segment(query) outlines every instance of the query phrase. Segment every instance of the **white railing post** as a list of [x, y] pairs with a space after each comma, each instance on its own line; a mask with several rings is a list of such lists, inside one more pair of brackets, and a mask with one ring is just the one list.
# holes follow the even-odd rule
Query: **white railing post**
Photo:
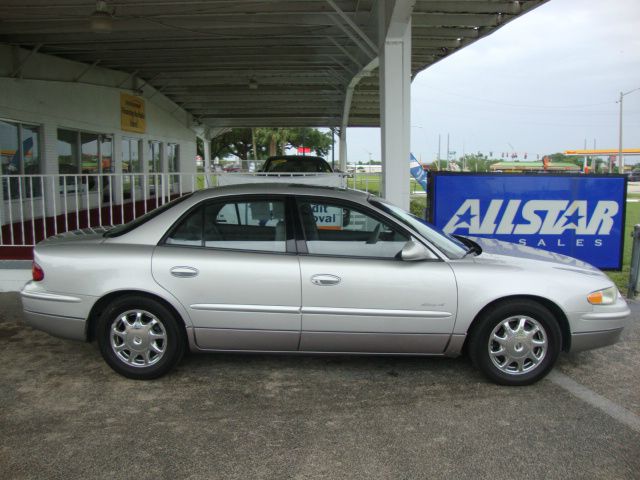
[[[31, 224], [31, 230], [32, 236], [31, 243], [33, 244], [37, 243], [36, 237], [35, 220], [34, 198], [33, 197], [33, 177], [29, 176], [31, 177], [26, 177], [26, 179], [29, 183], [30, 204], [31, 216], [30, 220]], [[26, 243], [25, 239], [23, 239], [23, 243]]]
[[[4, 246], [4, 231], [6, 214], [5, 211], [5, 182], [9, 183], [8, 180], [5, 176], [4, 178], [0, 178], [0, 246]], [[9, 206], [11, 205], [9, 200]]]
[[21, 241], [20, 245], [24, 245], [25, 241], [24, 208], [23, 201], [23, 197], [22, 178], [18, 178], [19, 205], [20, 216], [21, 222], [20, 221], [21, 229]]

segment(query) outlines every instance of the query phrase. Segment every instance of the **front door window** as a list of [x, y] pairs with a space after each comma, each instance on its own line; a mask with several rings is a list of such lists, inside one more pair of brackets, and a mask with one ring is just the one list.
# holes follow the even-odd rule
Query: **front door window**
[[381, 258], [393, 259], [398, 255], [409, 238], [385, 221], [376, 218], [362, 210], [353, 207], [325, 201], [303, 200], [299, 205], [306, 241], [308, 253], [314, 255], [322, 255]]

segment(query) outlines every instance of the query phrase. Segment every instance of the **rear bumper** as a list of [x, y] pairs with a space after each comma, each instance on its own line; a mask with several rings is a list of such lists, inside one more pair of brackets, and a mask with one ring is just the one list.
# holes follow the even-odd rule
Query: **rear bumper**
[[571, 335], [571, 343], [570, 352], [576, 352], [598, 348], [614, 344], [618, 341], [624, 328], [622, 327], [610, 330], [591, 332], [576, 333]]
[[82, 319], [39, 313], [24, 310], [24, 318], [27, 325], [55, 336], [67, 339], [80, 340], [84, 341], [86, 338], [85, 327], [86, 321]]
[[58, 337], [79, 340], [86, 340], [86, 321], [91, 307], [97, 299], [83, 295], [75, 295], [61, 294], [48, 291], [38, 282], [31, 281], [26, 284], [21, 292], [25, 323], [34, 328]]

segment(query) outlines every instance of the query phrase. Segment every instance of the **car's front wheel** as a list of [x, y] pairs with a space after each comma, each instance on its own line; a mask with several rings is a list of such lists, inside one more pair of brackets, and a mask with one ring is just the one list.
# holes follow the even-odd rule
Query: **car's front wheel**
[[181, 359], [185, 350], [185, 337], [184, 329], [172, 312], [159, 302], [150, 298], [133, 296], [128, 296], [116, 300], [107, 307], [98, 320], [97, 331], [98, 344], [103, 357], [109, 366], [118, 373], [126, 377], [136, 379], [151, 379], [159, 377], [171, 370]]
[[534, 301], [524, 299], [503, 302], [491, 308], [480, 317], [469, 337], [469, 354], [475, 365], [490, 379], [498, 384], [514, 386], [532, 384], [544, 377], [551, 369], [555, 363], [561, 350], [562, 334], [558, 323], [551, 312], [544, 306]]

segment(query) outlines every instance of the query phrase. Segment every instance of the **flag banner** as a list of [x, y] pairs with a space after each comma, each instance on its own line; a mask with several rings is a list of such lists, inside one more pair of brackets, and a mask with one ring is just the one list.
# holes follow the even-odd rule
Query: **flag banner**
[[418, 161], [413, 154], [410, 153], [410, 173], [414, 178], [422, 187], [426, 193], [427, 189], [427, 176], [422, 166]]

